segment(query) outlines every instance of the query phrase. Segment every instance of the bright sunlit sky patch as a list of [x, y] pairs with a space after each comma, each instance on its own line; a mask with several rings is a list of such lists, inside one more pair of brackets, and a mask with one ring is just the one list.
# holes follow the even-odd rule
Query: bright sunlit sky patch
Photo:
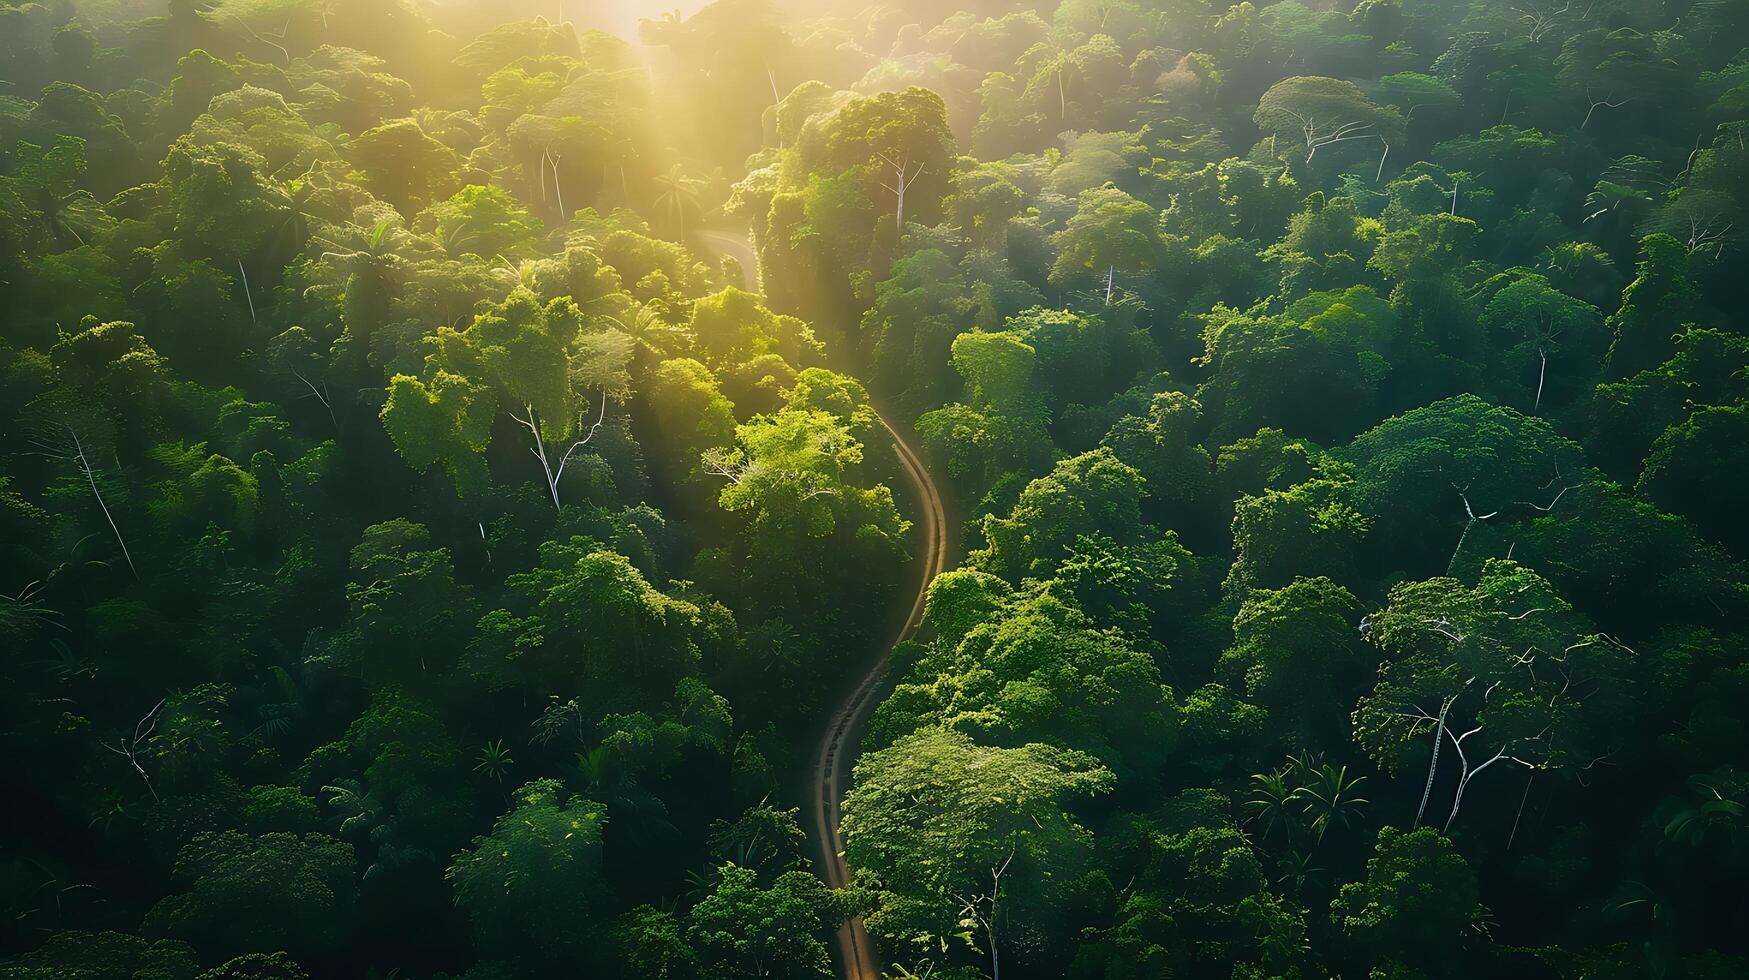
[[677, 11], [683, 16], [689, 16], [707, 4], [710, 0], [567, 0], [561, 4], [558, 0], [554, 0], [555, 15], [563, 7], [565, 17], [583, 26], [598, 27], [632, 39], [636, 38], [638, 20], [659, 18], [662, 14]]

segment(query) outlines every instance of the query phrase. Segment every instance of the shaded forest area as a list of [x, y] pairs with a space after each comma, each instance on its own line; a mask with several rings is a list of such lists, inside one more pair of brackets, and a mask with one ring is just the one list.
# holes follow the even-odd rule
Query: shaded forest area
[[[1749, 187], [1749, 0], [1114, 0], [719, 2], [665, 15], [622, 4], [386, 0], [55, 0], [0, 3], [0, 740], [13, 766], [0, 828], [0, 979], [212, 980], [833, 977], [839, 924], [860, 917], [890, 978], [1735, 978], [1749, 973], [1749, 657], [1749, 293], [1741, 200]], [[958, 567], [932, 581], [922, 632], [896, 650], [843, 807], [848, 888], [827, 888], [802, 818], [818, 736], [913, 598], [919, 506], [882, 419], [916, 439], [951, 502]], [[719, 248], [745, 236], [757, 270]]]

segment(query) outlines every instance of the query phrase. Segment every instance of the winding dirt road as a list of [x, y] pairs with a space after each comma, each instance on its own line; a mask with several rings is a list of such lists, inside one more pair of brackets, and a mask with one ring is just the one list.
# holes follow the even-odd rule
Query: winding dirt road
[[[943, 501], [918, 453], [875, 405], [877, 414], [892, 438], [901, 463], [924, 509], [919, 522], [923, 546], [913, 604], [893, 643], [882, 648], [882, 653], [834, 712], [819, 742], [813, 773], [810, 810], [821, 851], [820, 872], [829, 886], [839, 889], [848, 883], [849, 873], [840, 832], [840, 805], [848, 785], [862, 730], [875, 703], [892, 646], [911, 638], [921, 624], [929, 584], [945, 569], [947, 560], [947, 525]], [[839, 958], [845, 980], [881, 980], [871, 941], [859, 918], [847, 921], [837, 933]], [[757, 256], [746, 236], [720, 231], [699, 231], [694, 237], [708, 249], [734, 257], [741, 265], [747, 290], [756, 291]]]

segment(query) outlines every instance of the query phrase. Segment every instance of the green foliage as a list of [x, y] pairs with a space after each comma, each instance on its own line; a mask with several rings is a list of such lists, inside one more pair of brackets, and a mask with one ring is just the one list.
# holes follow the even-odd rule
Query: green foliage
[[[28, 977], [824, 977], [855, 943], [895, 977], [1127, 977], [1742, 976], [1749, 549], [1743, 526], [1749, 372], [1742, 222], [1749, 167], [1744, 3], [1110, 0], [795, 5], [725, 0], [638, 21], [619, 6], [476, 0], [61, 0], [0, 9], [0, 708], [11, 773], [0, 975]], [[845, 855], [819, 852], [819, 833], [843, 790]]]
[[969, 894], [1011, 855], [1025, 864], [1015, 868], [1015, 897], [1028, 917], [1050, 915], [1049, 897], [1084, 859], [1091, 837], [1062, 808], [1076, 798], [1108, 789], [1112, 775], [1088, 755], [1034, 744], [1013, 748], [980, 747], [967, 736], [940, 729], [924, 729], [860, 760], [856, 785], [845, 802], [844, 830], [849, 859], [869, 876], [879, 905], [866, 919], [872, 932], [924, 950], [959, 933], [952, 897]]
[[820, 935], [842, 915], [841, 906], [818, 878], [806, 872], [794, 871], [781, 874], [769, 888], [759, 888], [755, 871], [727, 863], [717, 869], [717, 878], [708, 894], [690, 912], [687, 940], [703, 961], [728, 975], [795, 977], [831, 977], [831, 960]]
[[357, 893], [350, 847], [323, 834], [270, 833], [255, 837], [234, 831], [200, 833], [178, 853], [175, 874], [186, 890], [166, 897], [150, 910], [142, 929], [148, 934], [184, 939], [206, 953], [224, 956], [241, 954], [256, 943], [278, 946], [297, 956], [331, 951], [345, 937]]
[[1652, 235], [1641, 241], [1636, 277], [1624, 290], [1620, 309], [1608, 319], [1615, 338], [1609, 354], [1609, 371], [1616, 377], [1629, 376], [1638, 371], [1650, 368], [1669, 356], [1668, 338], [1693, 324], [1698, 311], [1696, 291], [1687, 274], [1687, 252], [1678, 241], [1666, 235]]
[[453, 254], [470, 253], [487, 257], [518, 257], [530, 251], [542, 227], [515, 198], [503, 189], [489, 186], [471, 185], [463, 188], [447, 199], [432, 205], [420, 214], [419, 223], [430, 225], [433, 235]]
[[982, 528], [987, 546], [967, 556], [967, 565], [1017, 582], [1026, 577], [1045, 577], [1066, 557], [1068, 547], [1079, 537], [1102, 531], [1125, 543], [1137, 540], [1140, 533], [1140, 503], [1144, 490], [1142, 475], [1122, 462], [1107, 448], [1059, 462], [1051, 474], [1027, 484], [1009, 517], [986, 516]]
[[473, 847], [458, 853], [446, 874], [475, 935], [485, 949], [514, 953], [523, 943], [538, 942], [542, 958], [556, 961], [592, 946], [605, 930], [599, 916], [607, 896], [601, 875], [602, 834], [608, 820], [604, 805], [568, 795], [556, 780], [532, 781], [515, 792], [513, 808], [496, 822], [492, 833], [476, 839]]
[[1326, 578], [1299, 578], [1281, 589], [1250, 592], [1233, 621], [1234, 645], [1222, 655], [1223, 668], [1242, 678], [1250, 696], [1269, 711], [1273, 720], [1290, 728], [1308, 742], [1323, 738], [1325, 744], [1339, 744], [1346, 726], [1340, 725], [1344, 710], [1363, 687], [1372, 665], [1361, 650], [1354, 626], [1360, 607], [1352, 593]]
[[1374, 955], [1388, 957], [1411, 965], [1434, 964], [1443, 949], [1462, 940], [1466, 932], [1478, 924], [1484, 914], [1474, 873], [1445, 837], [1428, 828], [1405, 832], [1386, 826], [1380, 830], [1374, 856], [1367, 861], [1366, 879], [1345, 884], [1332, 904], [1332, 916], [1339, 928]]
[[395, 121], [359, 134], [346, 148], [349, 157], [362, 171], [372, 191], [407, 215], [416, 214], [453, 192], [456, 182], [453, 174], [460, 163], [454, 151], [425, 132], [413, 119]]
[[1749, 542], [1736, 515], [1742, 512], [1743, 494], [1740, 483], [1726, 475], [1740, 471], [1749, 420], [1749, 407], [1741, 405], [1729, 407], [1710, 407], [1694, 411], [1685, 422], [1667, 428], [1650, 449], [1636, 490], [1662, 509], [1689, 517], [1704, 533], [1726, 545], [1736, 554], [1743, 554]]
[[403, 373], [392, 378], [381, 414], [383, 425], [405, 462], [417, 472], [423, 473], [436, 463], [445, 467], [459, 492], [465, 493], [483, 487], [486, 477], [480, 455], [488, 440], [493, 404], [489, 392], [458, 375], [438, 370], [428, 382]]
[[[550, 541], [540, 545], [540, 568], [511, 576], [506, 584], [527, 603], [535, 616], [520, 621], [503, 610], [485, 617], [470, 652], [472, 667], [492, 687], [519, 683], [535, 690], [553, 690], [568, 682], [594, 689], [610, 677], [619, 676], [614, 696], [601, 701], [640, 703], [640, 695], [665, 694], [691, 668], [697, 656], [695, 635], [701, 628], [699, 607], [656, 590], [627, 558], [581, 537], [566, 542]], [[628, 663], [618, 663], [614, 653], [626, 643], [632, 655]]]
[[1165, 247], [1159, 235], [1157, 211], [1118, 188], [1107, 186], [1085, 190], [1080, 196], [1076, 212], [1055, 240], [1058, 256], [1051, 270], [1051, 284], [1059, 286], [1087, 282], [1114, 270], [1135, 273], [1153, 271], [1164, 256]]
[[923, 657], [915, 671], [916, 681], [902, 682], [877, 713], [875, 731], [892, 738], [917, 729], [940, 727], [973, 735], [982, 742], [1013, 746], [1043, 741], [1078, 746], [1120, 771], [1145, 770], [1171, 754], [1176, 725], [1172, 692], [1161, 683], [1153, 660], [1114, 631], [1098, 629], [1077, 609], [1049, 596], [1014, 601], [969, 632], [950, 649], [939, 649]]
[[192, 948], [184, 942], [168, 939], [148, 940], [116, 931], [92, 932], [66, 930], [55, 934], [33, 952], [7, 960], [4, 965], [7, 976], [25, 980], [94, 980], [115, 976], [117, 970], [126, 970], [128, 976], [166, 980], [193, 980], [199, 968]]

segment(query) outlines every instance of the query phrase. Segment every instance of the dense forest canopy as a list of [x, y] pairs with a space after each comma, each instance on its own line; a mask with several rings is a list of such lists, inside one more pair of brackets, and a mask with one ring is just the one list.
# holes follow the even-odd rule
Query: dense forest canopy
[[1749, 976], [1749, 242], [1749, 0], [958, 0], [702, 0], [680, 6], [589, 0], [0, 0], [0, 743], [11, 766], [0, 832], [0, 979], [734, 978], [1719, 978]]

